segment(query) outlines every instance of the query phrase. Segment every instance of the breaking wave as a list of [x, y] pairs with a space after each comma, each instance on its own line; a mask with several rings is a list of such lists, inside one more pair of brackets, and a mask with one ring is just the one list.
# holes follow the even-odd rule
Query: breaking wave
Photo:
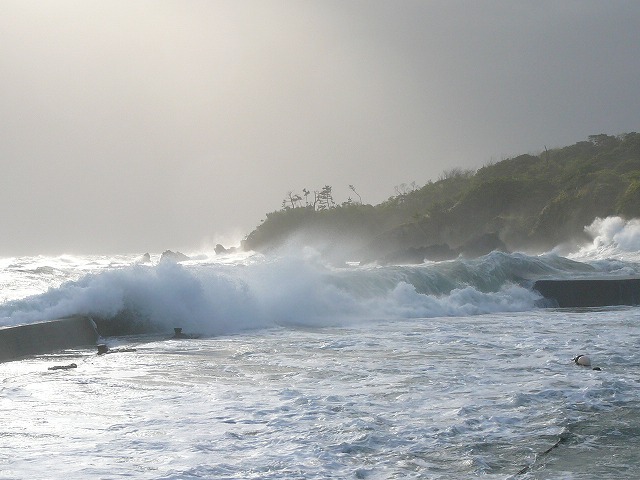
[[605, 260], [616, 260], [624, 262], [640, 263], [640, 219], [632, 219], [628, 220], [615, 216], [604, 218], [596, 218], [593, 223], [585, 228], [585, 232], [593, 239], [591, 243], [582, 247], [576, 252], [567, 256], [576, 260], [594, 262]]
[[593, 238], [593, 242], [564, 257], [554, 254], [535, 256], [518, 253], [495, 252], [474, 260], [462, 259], [409, 266], [353, 266], [337, 268], [324, 264], [317, 253], [309, 249], [279, 256], [241, 255], [224, 257], [201, 255], [183, 263], [167, 261], [140, 263], [133, 257], [35, 257], [7, 260], [0, 266], [0, 283], [19, 290], [0, 304], [0, 327], [42, 321], [74, 315], [88, 315], [95, 319], [104, 335], [136, 333], [167, 332], [176, 326], [205, 335], [217, 335], [273, 326], [325, 326], [377, 320], [477, 315], [487, 313], [532, 310], [540, 304], [541, 296], [531, 288], [534, 281], [544, 277], [565, 278], [595, 275], [640, 275], [640, 221], [611, 217], [596, 220], [585, 229]]
[[[620, 269], [618, 261], [600, 262], [594, 265], [554, 255], [531, 256], [520, 253], [509, 254], [496, 252], [474, 260], [463, 259], [412, 266], [375, 266], [335, 268], [323, 264], [317, 255], [308, 252], [297, 255], [267, 257], [256, 254], [246, 259], [223, 262], [210, 260], [207, 256], [183, 264], [165, 261], [154, 264], [127, 264], [121, 261], [111, 267], [102, 267], [78, 277], [78, 258], [72, 270], [76, 276], [41, 293], [0, 304], [0, 325], [11, 325], [48, 320], [73, 315], [88, 315], [95, 319], [104, 335], [136, 333], [167, 332], [176, 326], [205, 335], [217, 335], [273, 326], [325, 326], [377, 320], [477, 315], [487, 313], [532, 310], [542, 298], [531, 287], [534, 280], [542, 277], [587, 275], [595, 272]], [[34, 275], [46, 275], [49, 270], [33, 267]], [[637, 266], [625, 263], [625, 268], [637, 271]], [[87, 265], [96, 260], [84, 259]]]

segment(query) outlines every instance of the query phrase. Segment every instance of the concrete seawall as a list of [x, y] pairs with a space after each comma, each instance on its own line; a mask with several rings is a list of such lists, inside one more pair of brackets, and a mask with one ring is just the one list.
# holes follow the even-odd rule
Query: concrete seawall
[[95, 344], [99, 336], [94, 324], [90, 318], [82, 316], [77, 316], [57, 320], [11, 327], [0, 328], [0, 362], [5, 362], [27, 356], [47, 353], [63, 349]]
[[574, 279], [552, 280], [539, 280], [534, 283], [534, 289], [541, 293], [545, 298], [554, 302], [560, 307], [593, 307], [623, 305], [640, 305], [640, 278], [620, 278], [616, 279]]

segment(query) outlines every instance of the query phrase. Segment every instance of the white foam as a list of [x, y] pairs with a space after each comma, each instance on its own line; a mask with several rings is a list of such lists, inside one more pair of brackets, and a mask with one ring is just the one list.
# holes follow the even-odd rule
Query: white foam
[[640, 219], [634, 219], [626, 220], [618, 216], [603, 218], [596, 218], [589, 226], [585, 227], [585, 232], [589, 234], [593, 240], [591, 244], [584, 246], [577, 252], [568, 255], [569, 258], [584, 261], [588, 261], [612, 259], [634, 262], [640, 262]]
[[541, 298], [538, 294], [517, 285], [506, 285], [497, 292], [482, 292], [470, 286], [453, 290], [449, 295], [437, 296], [427, 295], [418, 293], [412, 285], [401, 283], [386, 297], [373, 299], [369, 302], [366, 314], [372, 315], [394, 317], [399, 316], [403, 318], [425, 318], [445, 316], [465, 316], [499, 312], [506, 312], [525, 311], [534, 308], [536, 301]]
[[[137, 263], [139, 256], [103, 257], [37, 257], [15, 260], [1, 272], [0, 281], [17, 289], [0, 306], [0, 325], [12, 325], [53, 319], [78, 314], [111, 318], [124, 311], [133, 319], [149, 321], [158, 329], [170, 331], [177, 325], [189, 332], [214, 335], [279, 325], [301, 325], [324, 326], [391, 318], [432, 318], [438, 316], [463, 316], [533, 310], [540, 298], [536, 292], [514, 283], [532, 275], [591, 273], [596, 271], [631, 275], [640, 272], [640, 265], [624, 261], [634, 252], [623, 252], [619, 245], [631, 248], [638, 242], [639, 222], [611, 218], [596, 221], [589, 228], [597, 239], [581, 253], [588, 264], [555, 256], [530, 257], [524, 254], [495, 253], [473, 260], [459, 259], [447, 262], [403, 267], [351, 267], [338, 269], [325, 265], [317, 252], [310, 249], [270, 257], [248, 253], [236, 253], [225, 255], [203, 255], [186, 262]], [[616, 249], [620, 254], [620, 259], [598, 256], [603, 248]]]
[[[123, 310], [134, 314], [135, 318], [151, 321], [156, 328], [169, 331], [175, 326], [181, 326], [187, 331], [205, 334], [220, 334], [279, 325], [340, 325], [372, 318], [405, 318], [447, 316], [462, 316], [504, 311], [520, 311], [533, 308], [539, 295], [522, 287], [505, 283], [497, 292], [483, 292], [473, 286], [456, 288], [443, 294], [420, 293], [394, 269], [350, 269], [351, 276], [346, 282], [340, 272], [323, 265], [315, 252], [307, 251], [300, 256], [253, 259], [249, 262], [228, 264], [207, 262], [183, 264], [163, 261], [156, 265], [136, 265], [91, 273], [77, 280], [67, 282], [42, 294], [0, 305], [0, 321], [6, 325], [53, 319], [78, 314], [111, 318]], [[429, 266], [412, 274], [430, 278]]]

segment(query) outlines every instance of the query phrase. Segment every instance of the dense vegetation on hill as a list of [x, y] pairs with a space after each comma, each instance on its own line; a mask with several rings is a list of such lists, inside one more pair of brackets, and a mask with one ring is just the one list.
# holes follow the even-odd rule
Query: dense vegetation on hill
[[397, 194], [378, 205], [365, 205], [351, 199], [338, 205], [331, 196], [331, 187], [326, 186], [319, 192], [304, 191], [304, 197], [290, 192], [281, 210], [267, 214], [266, 220], [245, 238], [244, 248], [262, 251], [294, 242], [299, 245], [311, 245], [336, 260], [413, 260], [446, 258], [460, 254], [482, 254], [492, 249], [543, 251], [562, 243], [584, 238], [584, 227], [598, 217], [617, 215], [629, 218], [640, 217], [640, 134], [634, 132], [615, 136], [599, 134], [570, 146], [544, 151], [537, 155], [522, 155], [485, 166], [474, 172], [454, 169], [443, 173], [438, 181], [430, 181], [421, 188], [402, 186], [396, 189]]

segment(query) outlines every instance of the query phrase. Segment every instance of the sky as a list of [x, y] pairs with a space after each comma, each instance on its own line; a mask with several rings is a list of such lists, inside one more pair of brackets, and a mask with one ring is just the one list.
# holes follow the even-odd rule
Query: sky
[[162, 252], [167, 249], [190, 252], [208, 250], [217, 244], [235, 245], [272, 211], [279, 209], [288, 192], [315, 191], [329, 184], [338, 203], [355, 196], [348, 186], [353, 185], [364, 203], [378, 204], [395, 194], [396, 186], [414, 183], [420, 187], [452, 168], [476, 169], [489, 162], [575, 143], [597, 133], [618, 134], [640, 130], [640, 2], [576, 0], [386, 0], [181, 0], [0, 0], [0, 257], [43, 254]]

